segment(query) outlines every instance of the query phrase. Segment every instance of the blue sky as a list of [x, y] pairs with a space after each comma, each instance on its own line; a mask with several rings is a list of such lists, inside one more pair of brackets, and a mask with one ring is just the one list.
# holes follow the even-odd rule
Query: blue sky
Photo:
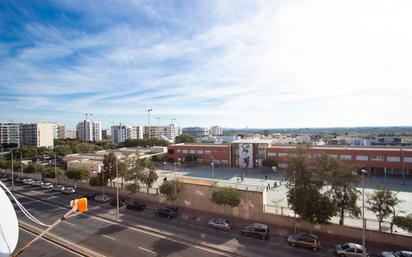
[[302, 1], [116, 1], [0, 1], [0, 121], [63, 121], [69, 129], [84, 118], [84, 113], [93, 113], [93, 119], [102, 121], [105, 128], [115, 123], [147, 124], [146, 109], [152, 108], [151, 123], [156, 123], [155, 117], [160, 117], [160, 124], [169, 123], [171, 118], [176, 118], [176, 124], [182, 126], [197, 125], [204, 126], [219, 125], [227, 127], [312, 127], [412, 125], [409, 102], [412, 96], [412, 34], [410, 30], [412, 7], [411, 1], [334, 1], [324, 0]]

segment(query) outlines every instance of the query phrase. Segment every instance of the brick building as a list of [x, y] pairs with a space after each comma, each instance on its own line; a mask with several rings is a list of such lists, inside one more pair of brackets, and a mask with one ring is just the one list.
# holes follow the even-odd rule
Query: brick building
[[[288, 158], [294, 149], [296, 149], [296, 145], [272, 145], [270, 140], [239, 140], [229, 144], [176, 144], [168, 146], [168, 160], [171, 162], [179, 161], [184, 162], [185, 157], [191, 155], [196, 157], [196, 163], [202, 165], [209, 165], [213, 162], [218, 166], [230, 166], [245, 169], [260, 167], [263, 159], [272, 159], [276, 161], [279, 169], [286, 169], [288, 166]], [[314, 146], [309, 149], [310, 158], [314, 158], [321, 153], [326, 153], [334, 158], [338, 158], [344, 162], [349, 164], [353, 164], [365, 169], [371, 174], [388, 175], [412, 175], [412, 148], [408, 147], [358, 147], [332, 146]]]

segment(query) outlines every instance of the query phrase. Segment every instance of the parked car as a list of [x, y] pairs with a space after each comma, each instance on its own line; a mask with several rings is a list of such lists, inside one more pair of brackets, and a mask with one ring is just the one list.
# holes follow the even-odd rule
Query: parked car
[[381, 252], [379, 256], [382, 257], [412, 257], [412, 251], [396, 251], [392, 252]]
[[293, 234], [289, 235], [287, 239], [290, 245], [294, 246], [299, 246], [303, 247], [310, 248], [314, 251], [316, 251], [320, 250], [321, 246], [320, 242], [317, 235], [306, 233], [300, 232], [302, 233]]
[[254, 223], [247, 226], [241, 230], [241, 234], [245, 236], [255, 237], [256, 238], [260, 238], [264, 240], [268, 239], [270, 235], [270, 230], [268, 226], [264, 224], [256, 223]]
[[33, 186], [38, 187], [39, 187], [45, 183], [42, 181], [36, 180], [38, 181], [36, 181], [30, 184]]
[[178, 209], [179, 208], [175, 205], [168, 205], [165, 207], [176, 212], [177, 214]]
[[216, 219], [211, 219], [208, 223], [209, 228], [222, 229], [220, 230], [228, 231], [230, 230], [232, 225], [230, 221], [230, 220], [223, 218], [214, 218]]
[[52, 189], [53, 188], [53, 184], [51, 183], [45, 183], [39, 187], [41, 187], [41, 189]]
[[155, 212], [155, 216], [162, 217], [167, 217], [169, 219], [174, 218], [178, 215], [177, 214], [175, 211], [168, 208], [163, 208], [159, 209]]
[[4, 177], [0, 177], [0, 181], [4, 182], [8, 181], [8, 177], [6, 176]]
[[100, 195], [96, 195], [94, 199], [95, 202], [101, 203], [105, 203], [109, 202], [111, 198], [107, 195], [99, 194]]
[[30, 178], [26, 178], [24, 179], [23, 180], [23, 184], [28, 185], [29, 185], [30, 182], [34, 180]]
[[52, 190], [56, 192], [61, 192], [66, 188], [62, 185], [58, 185], [54, 187], [53, 188]]
[[140, 211], [144, 210], [146, 208], [146, 204], [144, 203], [142, 203], [138, 201], [134, 201], [132, 202], [126, 202], [126, 208], [129, 209]]
[[17, 177], [14, 179], [14, 183], [17, 184], [23, 184], [23, 178], [19, 177]]
[[[335, 249], [336, 254], [340, 257], [360, 256], [363, 256], [363, 246], [358, 244], [352, 243], [343, 243], [345, 244], [340, 244], [336, 245]], [[367, 254], [366, 252], [366, 256], [370, 256]]]
[[71, 194], [75, 193], [75, 189], [71, 187], [66, 187], [68, 188], [63, 189], [61, 192], [65, 194]]
[[94, 200], [95, 198], [98, 194], [96, 193], [87, 193], [83, 196], [89, 200]]

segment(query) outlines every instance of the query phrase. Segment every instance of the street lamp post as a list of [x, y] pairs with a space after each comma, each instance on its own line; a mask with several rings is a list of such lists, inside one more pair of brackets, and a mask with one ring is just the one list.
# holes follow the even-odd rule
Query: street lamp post
[[364, 173], [367, 171], [363, 169], [361, 170], [362, 176], [362, 239], [363, 253], [363, 257], [366, 257], [365, 240], [365, 234], [366, 224], [365, 219], [364, 198], [365, 194], [364, 190], [365, 186], [364, 179]]
[[118, 170], [118, 158], [116, 155], [116, 190], [117, 206], [117, 218], [118, 222], [120, 220], [119, 217], [119, 188], [118, 183], [119, 185], [118, 181], [119, 179]]
[[296, 210], [295, 212], [296, 208], [296, 172], [294, 169], [293, 173], [294, 185], [293, 183], [294, 189], [294, 210], [295, 208], [294, 213], [294, 232], [296, 235]]
[[177, 163], [175, 161], [174, 163], [174, 192], [176, 196], [177, 192], [177, 183], [176, 179], [177, 181], [176, 167]]
[[21, 177], [23, 177], [23, 160], [22, 155], [23, 157], [23, 151], [21, 151], [21, 160], [20, 165], [21, 163], [20, 167], [21, 165], [20, 169], [21, 167]]
[[152, 110], [154, 109], [148, 109], [146, 110], [148, 114], [148, 138], [150, 138], [150, 112], [154, 111]]
[[54, 180], [56, 186], [57, 184], [57, 171], [56, 160], [57, 158], [55, 153], [54, 155], [54, 175], [55, 173]]
[[12, 190], [14, 190], [14, 163], [13, 150], [14, 150], [12, 147], [11, 152], [11, 159], [12, 163], [11, 161], [12, 178]]
[[212, 178], [215, 179], [214, 167], [214, 163], [212, 160], [211, 164], [212, 170]]

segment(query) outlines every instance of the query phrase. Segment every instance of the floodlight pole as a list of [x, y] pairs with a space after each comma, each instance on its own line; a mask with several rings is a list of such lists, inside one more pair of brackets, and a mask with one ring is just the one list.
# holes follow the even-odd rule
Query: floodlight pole
[[12, 160], [11, 164], [12, 178], [12, 190], [14, 190], [14, 161], [13, 152], [14, 148], [12, 148], [11, 151], [11, 162]]

